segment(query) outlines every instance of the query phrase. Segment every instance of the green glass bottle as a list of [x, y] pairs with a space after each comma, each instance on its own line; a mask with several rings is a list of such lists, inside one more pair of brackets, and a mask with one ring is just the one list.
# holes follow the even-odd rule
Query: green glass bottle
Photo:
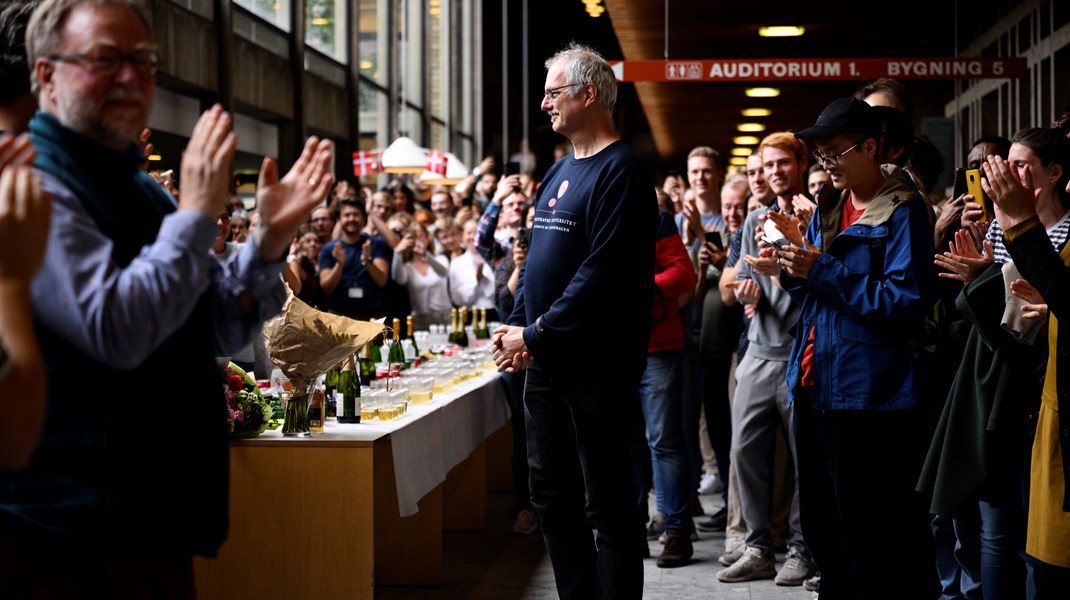
[[359, 371], [360, 385], [370, 387], [375, 377], [375, 366], [376, 362], [373, 357], [373, 351], [374, 345], [370, 343], [365, 345], [362, 349], [359, 361]]
[[485, 340], [490, 339], [489, 330], [488, 332], [486, 317], [486, 308], [477, 308], [473, 310], [476, 312], [475, 335], [476, 339], [481, 340]]
[[360, 423], [361, 412], [360, 401], [360, 383], [353, 356], [346, 357], [338, 377], [338, 391], [342, 396], [342, 413], [337, 418], [339, 423]]
[[418, 366], [420, 363], [420, 351], [415, 339], [414, 317], [411, 314], [406, 317], [406, 330], [405, 359], [408, 366]]
[[457, 308], [451, 308], [451, 320], [449, 332], [447, 340], [449, 344], [456, 344], [457, 342], [458, 323], [459, 313]]
[[325, 373], [324, 386], [325, 395], [329, 398], [333, 395], [338, 383], [338, 378], [342, 364], [340, 363], [333, 366]]
[[467, 307], [462, 306], [459, 310], [459, 324], [457, 338], [457, 344], [463, 348], [469, 347], [469, 340], [466, 328], [467, 316]]
[[400, 341], [400, 319], [394, 318], [392, 323], [393, 327], [393, 337], [385, 342], [389, 342], [388, 362], [391, 364], [399, 364], [403, 365], [405, 361], [404, 353]]

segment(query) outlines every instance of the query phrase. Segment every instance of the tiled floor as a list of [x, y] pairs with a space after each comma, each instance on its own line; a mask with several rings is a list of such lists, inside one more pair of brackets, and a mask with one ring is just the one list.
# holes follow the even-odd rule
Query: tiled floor
[[[508, 515], [510, 496], [504, 493], [493, 493], [488, 504], [488, 529], [482, 532], [449, 532], [444, 535], [444, 583], [440, 586], [429, 588], [403, 587], [380, 587], [376, 589], [376, 600], [463, 600], [537, 600], [557, 598], [551, 567], [539, 533], [520, 539], [509, 535]], [[800, 587], [779, 587], [770, 580], [730, 584], [718, 582], [715, 576], [722, 567], [716, 560], [723, 548], [724, 534], [701, 534], [695, 545], [695, 558], [689, 566], [673, 569], [658, 569], [653, 558], [644, 562], [644, 598], [682, 600], [694, 599], [713, 600], [810, 600], [816, 596]], [[704, 508], [711, 513], [720, 507], [720, 496], [702, 496]], [[650, 543], [654, 557], [660, 552], [660, 545], [655, 541]], [[784, 558], [782, 553], [778, 557], [778, 568]]]

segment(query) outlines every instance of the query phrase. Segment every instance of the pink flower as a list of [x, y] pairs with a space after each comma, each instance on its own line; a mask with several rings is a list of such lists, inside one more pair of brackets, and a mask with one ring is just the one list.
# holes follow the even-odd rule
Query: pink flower
[[243, 385], [242, 378], [237, 375], [231, 375], [227, 381], [229, 388], [232, 392], [237, 392], [241, 390]]

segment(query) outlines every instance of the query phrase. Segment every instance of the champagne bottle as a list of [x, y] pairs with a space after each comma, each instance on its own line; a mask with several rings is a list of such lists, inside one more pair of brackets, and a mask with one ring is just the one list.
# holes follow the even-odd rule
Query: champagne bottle
[[325, 375], [324, 386], [325, 395], [329, 397], [333, 395], [334, 391], [338, 384], [338, 378], [342, 363], [332, 366]]
[[360, 385], [370, 387], [375, 377], [375, 366], [376, 362], [373, 357], [373, 344], [370, 343], [365, 345], [362, 349], [359, 362], [359, 367]]
[[315, 432], [321, 432], [324, 430], [325, 398], [323, 390], [316, 386], [313, 391], [312, 398], [308, 406], [308, 416], [309, 430]]
[[400, 321], [397, 317], [392, 320], [393, 335], [392, 339], [383, 340], [389, 344], [388, 361], [391, 365], [396, 364], [405, 364], [405, 359], [400, 340]]
[[481, 340], [489, 339], [489, 332], [487, 327], [486, 314], [486, 308], [478, 308], [476, 309], [478, 316], [478, 323], [476, 326], [475, 333], [476, 339]]
[[459, 312], [457, 308], [451, 308], [451, 324], [448, 339], [448, 343], [453, 344], [458, 344], [458, 328]]
[[382, 351], [381, 353], [382, 339], [382, 335], [381, 335], [368, 344], [370, 356], [373, 364], [378, 364], [383, 362]]
[[457, 343], [462, 347], [468, 347], [469, 341], [466, 328], [467, 316], [467, 307], [460, 307], [459, 329]]
[[351, 354], [343, 362], [343, 366], [338, 377], [338, 390], [342, 397], [342, 414], [338, 416], [339, 423], [360, 423], [361, 408], [360, 403], [360, 386], [359, 376], [355, 368], [354, 358]]
[[[411, 364], [411, 366], [418, 366], [420, 363], [420, 351], [415, 339], [414, 316], [408, 315], [406, 319], [406, 324], [407, 340], [411, 343], [406, 345], [406, 362]], [[410, 354], [410, 344], [411, 346], [411, 357]]]

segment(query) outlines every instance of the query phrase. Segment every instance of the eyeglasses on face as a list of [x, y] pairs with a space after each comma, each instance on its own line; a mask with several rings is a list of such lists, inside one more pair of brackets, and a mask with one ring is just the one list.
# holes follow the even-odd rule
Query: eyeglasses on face
[[108, 45], [95, 45], [82, 54], [55, 54], [48, 56], [50, 60], [61, 62], [83, 63], [91, 72], [103, 75], [112, 75], [118, 72], [122, 67], [123, 63], [129, 63], [139, 77], [145, 79], [152, 77], [156, 73], [158, 66], [158, 55], [154, 49], [139, 49], [127, 54], [122, 53], [118, 48]]
[[837, 168], [841, 158], [859, 146], [860, 142], [856, 142], [842, 152], [833, 156], [826, 156], [819, 151], [812, 153], [813, 158], [821, 164], [825, 169], [833, 169]]
[[561, 86], [555, 88], [545, 89], [543, 99], [549, 98], [552, 102], [566, 89], [585, 84], [572, 83]]

